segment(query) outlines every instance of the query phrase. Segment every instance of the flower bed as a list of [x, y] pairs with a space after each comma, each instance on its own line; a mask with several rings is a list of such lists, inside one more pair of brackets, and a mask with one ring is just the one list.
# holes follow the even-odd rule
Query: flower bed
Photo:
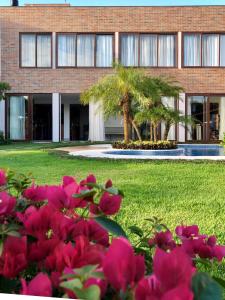
[[64, 297], [92, 300], [107, 299], [164, 300], [181, 299], [179, 300], [209, 299], [218, 300], [222, 299], [222, 288], [224, 281], [219, 278], [212, 279], [208, 274], [199, 272], [199, 266], [216, 264], [222, 261], [225, 255], [225, 247], [217, 244], [216, 236], [201, 235], [197, 225], [189, 226], [177, 226], [174, 234], [156, 218], [149, 219], [149, 226], [147, 231], [134, 225], [129, 228], [130, 232], [136, 237], [133, 245], [120, 225], [111, 218], [118, 213], [123, 199], [123, 193], [113, 186], [110, 179], [104, 184], [98, 184], [94, 176], [90, 175], [79, 183], [72, 177], [67, 176], [63, 177], [62, 184], [57, 186], [36, 186], [28, 177], [0, 171], [0, 292], [26, 295]]
[[117, 141], [113, 143], [112, 146], [115, 149], [124, 149], [143, 150], [157, 150], [176, 149], [177, 147], [177, 146], [176, 142], [166, 141], [159, 141], [155, 142], [151, 141], [132, 141], [128, 143], [126, 143], [122, 141]]

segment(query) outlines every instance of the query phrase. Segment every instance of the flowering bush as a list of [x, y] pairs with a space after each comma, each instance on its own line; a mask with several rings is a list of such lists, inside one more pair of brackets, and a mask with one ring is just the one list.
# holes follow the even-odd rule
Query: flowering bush
[[114, 187], [110, 179], [103, 185], [97, 184], [96, 179], [92, 174], [78, 183], [73, 177], [65, 176], [60, 186], [38, 186], [27, 177], [0, 170], [0, 292], [7, 293], [18, 293], [24, 295], [65, 297], [91, 300], [108, 299], [167, 300], [222, 299], [221, 288], [224, 284], [224, 280], [217, 278], [213, 279], [205, 273], [199, 272], [198, 267], [200, 263], [215, 262], [221, 262], [225, 255], [225, 247], [218, 245], [215, 236], [209, 236], [200, 234], [198, 226], [177, 226], [174, 236], [157, 218], [150, 219], [149, 233], [136, 226], [130, 226], [130, 232], [135, 235], [135, 244], [132, 245], [123, 229], [111, 217], [119, 212], [124, 193]]
[[177, 146], [176, 142], [170, 141], [164, 141], [160, 140], [155, 142], [153, 141], [131, 141], [128, 143], [127, 143], [123, 141], [117, 141], [112, 144], [112, 147], [116, 149], [122, 149], [148, 150], [161, 150], [176, 149], [177, 147]]

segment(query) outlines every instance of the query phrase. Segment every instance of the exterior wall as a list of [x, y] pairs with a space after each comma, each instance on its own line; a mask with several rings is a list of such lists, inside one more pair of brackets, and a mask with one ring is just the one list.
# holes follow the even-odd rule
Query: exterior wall
[[[1, 54], [2, 80], [9, 82], [12, 87], [12, 92], [19, 93], [79, 93], [95, 82], [101, 77], [111, 72], [111, 69], [95, 68], [40, 69], [24, 68], [19, 68], [19, 32], [26, 32], [140, 32], [223, 32], [225, 28], [225, 6], [179, 7], [90, 7], [28, 6], [26, 7], [0, 7], [0, 27], [2, 30], [1, 37], [2, 49]], [[147, 73], [153, 75], [163, 75], [170, 76], [179, 81], [187, 93], [225, 93], [225, 68], [176, 68], [146, 68]]]

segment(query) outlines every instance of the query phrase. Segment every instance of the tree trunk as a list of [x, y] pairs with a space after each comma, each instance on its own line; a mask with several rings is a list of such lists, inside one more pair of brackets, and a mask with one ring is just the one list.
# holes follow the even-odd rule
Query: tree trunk
[[123, 113], [124, 129], [124, 139], [125, 143], [129, 143], [129, 97], [130, 96], [126, 95], [123, 100]]
[[134, 129], [138, 137], [139, 141], [142, 141], [141, 135], [139, 129], [136, 124], [134, 120], [131, 118], [130, 117], [130, 122]]
[[150, 141], [153, 141], [153, 127], [151, 122], [149, 123], [150, 129]]
[[169, 131], [171, 126], [169, 122], [166, 122], [165, 125], [164, 138], [162, 139], [167, 140], [168, 138]]
[[157, 142], [157, 124], [153, 124], [154, 134], [154, 142]]

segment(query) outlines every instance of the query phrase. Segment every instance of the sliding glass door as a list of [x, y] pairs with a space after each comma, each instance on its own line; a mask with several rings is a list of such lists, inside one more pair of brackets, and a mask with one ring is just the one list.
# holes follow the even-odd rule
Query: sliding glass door
[[28, 137], [27, 131], [28, 125], [28, 96], [10, 96], [8, 102], [8, 137], [12, 140], [26, 140]]
[[225, 132], [225, 97], [219, 96], [188, 96], [186, 102], [186, 114], [192, 117], [192, 124], [186, 125], [186, 140], [196, 142], [212, 142], [222, 140]]

